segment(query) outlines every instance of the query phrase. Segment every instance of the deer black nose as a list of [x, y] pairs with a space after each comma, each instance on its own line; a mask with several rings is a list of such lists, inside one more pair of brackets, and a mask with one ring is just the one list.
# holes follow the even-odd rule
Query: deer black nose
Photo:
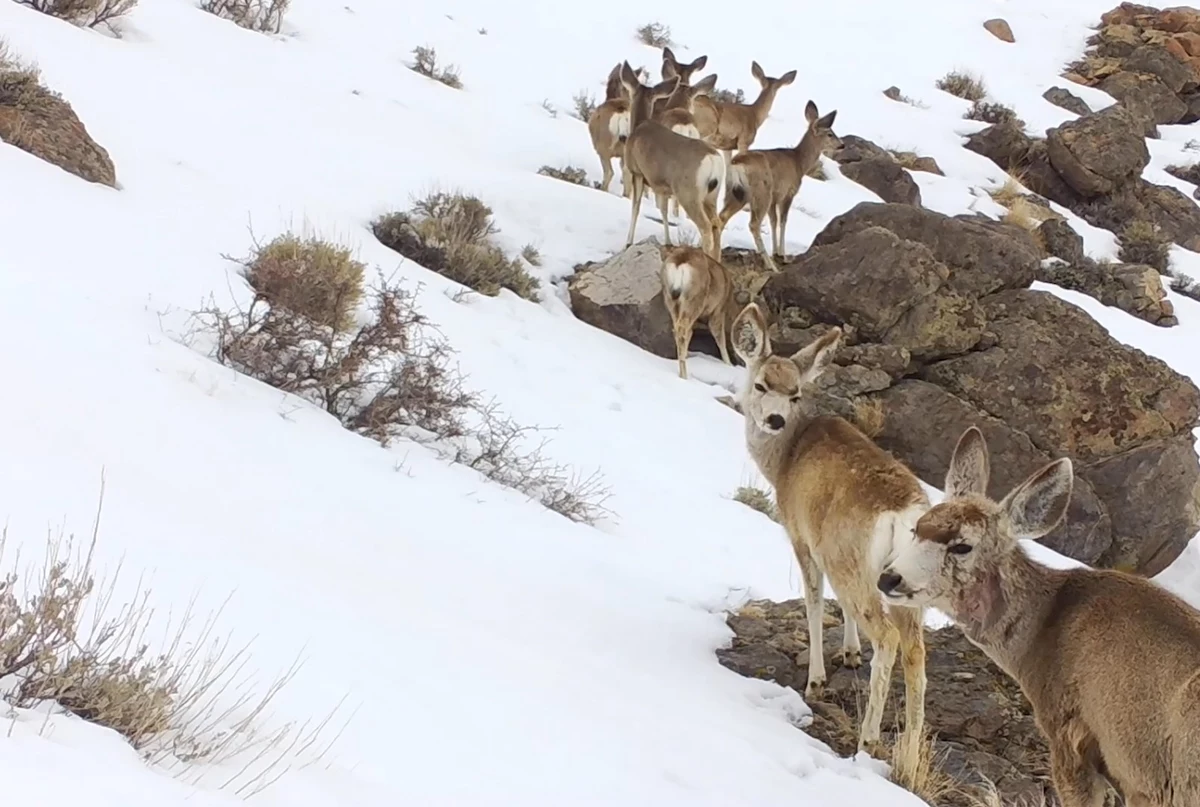
[[885, 594], [890, 594], [896, 590], [903, 582], [903, 577], [893, 572], [884, 571], [878, 579], [877, 586], [880, 591]]
[[785, 424], [785, 420], [780, 414], [771, 414], [766, 419], [766, 424], [771, 428], [777, 430], [782, 429]]

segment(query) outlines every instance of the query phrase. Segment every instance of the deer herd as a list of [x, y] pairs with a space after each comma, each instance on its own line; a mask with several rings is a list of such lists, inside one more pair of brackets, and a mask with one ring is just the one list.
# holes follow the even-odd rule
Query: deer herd
[[[721, 263], [721, 233], [731, 217], [748, 205], [754, 242], [769, 271], [779, 271], [789, 210], [804, 177], [838, 141], [831, 128], [837, 112], [821, 116], [811, 100], [806, 107], [807, 127], [795, 148], [750, 149], [780, 89], [795, 81], [795, 70], [773, 79], [751, 64], [762, 91], [750, 105], [713, 100], [716, 75], [691, 83], [707, 56], [683, 65], [664, 47], [661, 84], [645, 86], [626, 61], [612, 69], [605, 99], [588, 124], [603, 169], [602, 190], [613, 178], [612, 159], [620, 160], [624, 193], [632, 205], [627, 247], [632, 244], [642, 196], [653, 190], [666, 236], [660, 276], [665, 304], [673, 321], [680, 376], [687, 379], [687, 350], [695, 323], [706, 320], [725, 362], [731, 364], [727, 342], [748, 368], [740, 402], [749, 454], [774, 489], [777, 507], [801, 570], [809, 629], [806, 698], [818, 698], [827, 680], [823, 648], [823, 585], [827, 577], [843, 614], [844, 634], [840, 666], [861, 666], [860, 626], [873, 646], [868, 697], [859, 733], [859, 748], [879, 755], [883, 713], [897, 654], [904, 676], [904, 723], [894, 757], [896, 779], [912, 786], [921, 775], [926, 678], [923, 628], [925, 608], [941, 610], [1002, 670], [1020, 684], [1049, 747], [1052, 778], [1062, 807], [1103, 807], [1109, 785], [1122, 794], [1127, 807], [1200, 807], [1200, 612], [1144, 577], [1109, 569], [1050, 569], [1032, 560], [1018, 540], [1036, 540], [1050, 533], [1065, 518], [1073, 486], [1073, 462], [1063, 457], [1035, 471], [998, 501], [988, 496], [989, 458], [983, 434], [973, 425], [962, 434], [949, 461], [942, 502], [933, 506], [915, 474], [845, 419], [818, 411], [811, 391], [842, 345], [843, 332], [835, 327], [793, 355], [774, 354], [764, 313], [754, 301], [737, 310], [730, 271]], [[702, 248], [671, 245], [667, 209], [673, 199], [700, 231]], [[758, 229], [769, 214], [773, 233], [771, 254], [765, 249]], [[726, 200], [718, 212], [717, 194], [724, 183]]]

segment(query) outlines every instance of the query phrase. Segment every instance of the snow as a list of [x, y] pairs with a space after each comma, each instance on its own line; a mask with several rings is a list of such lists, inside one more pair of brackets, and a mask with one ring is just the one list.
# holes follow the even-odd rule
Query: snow
[[[254, 798], [268, 805], [480, 804], [832, 805], [855, 801], [897, 807], [923, 802], [887, 782], [881, 762], [839, 758], [800, 730], [810, 714], [798, 693], [725, 671], [712, 653], [731, 638], [722, 613], [753, 597], [799, 597], [799, 579], [782, 530], [729, 497], [758, 475], [744, 450], [740, 417], [712, 400], [740, 384], [741, 372], [693, 355], [688, 383], [665, 361], [573, 319], [560, 284], [535, 305], [507, 295], [451, 300], [455, 285], [381, 247], [366, 224], [433, 188], [464, 188], [492, 206], [504, 248], [539, 247], [548, 284], [624, 245], [628, 202], [535, 174], [542, 164], [599, 170], [583, 124], [567, 114], [581, 86], [602, 97], [602, 81], [618, 58], [658, 71], [659, 53], [632, 39], [634, 28], [655, 18], [670, 24], [680, 60], [706, 53], [721, 86], [754, 90], [748, 64], [757, 58], [769, 76], [797, 68], [800, 79], [780, 93], [755, 145], [794, 143], [808, 98], [838, 114], [836, 130], [937, 159], [946, 177], [915, 173], [927, 207], [947, 213], [999, 211], [984, 191], [1005, 181], [1003, 171], [960, 145], [981, 124], [961, 119], [966, 104], [933, 86], [951, 68], [974, 72], [1037, 133], [1070, 117], [1041, 98], [1112, 0], [930, 1], [921, 13], [883, 0], [805, 7], [769, 0], [752, 15], [702, 15], [678, 0], [571, 7], [547, 2], [402, 4], [381, 0], [294, 0], [281, 37], [246, 32], [181, 0], [143, 0], [113, 38], [0, 2], [0, 32], [70, 103], [116, 163], [120, 191], [86, 183], [15, 148], [0, 145], [0, 324], [10, 382], [0, 420], [0, 512], [24, 560], [36, 555], [47, 522], [81, 534], [90, 529], [103, 469], [106, 487], [97, 563], [152, 572], [155, 606], [215, 608], [232, 593], [220, 625], [254, 641], [253, 662], [267, 681], [303, 653], [306, 665], [274, 702], [273, 721], [321, 719], [345, 696], [356, 711], [327, 759], [287, 774]], [[202, 298], [246, 297], [223, 254], [236, 254], [292, 225], [353, 245], [361, 260], [421, 284], [420, 306], [454, 346], [470, 381], [520, 422], [559, 427], [548, 450], [554, 460], [605, 473], [614, 516], [593, 527], [573, 523], [410, 442], [387, 449], [350, 433], [318, 409], [219, 366], [178, 340]], [[11, 796], [43, 804], [220, 805], [237, 800], [228, 769], [148, 767], [113, 733], [57, 712], [13, 710], [0, 745], [0, 773]], [[1161, 330], [1078, 294], [1050, 289], [1087, 310], [1115, 335], [1199, 380], [1200, 304], [1172, 294], [1183, 325]], [[790, 251], [802, 251], [832, 216], [873, 195], [825, 161], [828, 182], [806, 182], [788, 231]], [[466, 89], [454, 91], [405, 69], [412, 48], [421, 44], [460, 67]], [[1164, 127], [1146, 176], [1165, 182], [1162, 165], [1188, 161], [1191, 127]], [[1186, 595], [1200, 597], [1200, 548], [1194, 546], [1161, 579]], [[1096, 258], [1115, 254], [1114, 239], [1068, 214]], [[996, 15], [1011, 22], [1017, 44], [999, 43], [979, 23]], [[726, 244], [751, 246], [744, 212], [726, 230]], [[923, 106], [891, 102], [881, 92], [894, 83]], [[1185, 272], [1200, 256], [1177, 249], [1172, 257]], [[1092, 104], [1113, 102], [1101, 92], [1071, 87]], [[1047, 564], [1072, 564], [1037, 546], [1030, 550]], [[659, 223], [641, 220], [638, 237], [660, 233]]]

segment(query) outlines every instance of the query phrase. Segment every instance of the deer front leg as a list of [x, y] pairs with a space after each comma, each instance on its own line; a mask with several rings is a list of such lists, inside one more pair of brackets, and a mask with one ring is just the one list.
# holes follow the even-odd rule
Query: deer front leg
[[778, 243], [776, 249], [776, 255], [780, 261], [785, 260], [785, 244], [787, 224], [790, 213], [792, 203], [795, 195], [794, 194], [787, 197], [781, 202], [778, 213], [779, 219]]
[[923, 615], [920, 609], [897, 609], [892, 610], [893, 617], [899, 629], [901, 663], [905, 682], [905, 726], [900, 738], [896, 764], [899, 781], [911, 789], [917, 784], [924, 730], [926, 679], [926, 658], [923, 631]]
[[664, 242], [668, 247], [672, 244], [670, 235], [669, 222], [667, 213], [670, 196], [655, 191], [655, 196], [661, 215], [664, 233]]
[[1063, 741], [1072, 734], [1063, 727], [1061, 731], [1047, 736], [1050, 741], [1051, 773], [1062, 807], [1102, 807], [1105, 797], [1106, 785], [1095, 764], [1073, 743]]
[[840, 662], [841, 666], [851, 669], [858, 669], [862, 663], [860, 636], [857, 623], [847, 609], [843, 607], [843, 644]]
[[755, 211], [752, 207], [751, 214], [750, 230], [757, 249], [763, 259], [766, 266], [771, 272], [779, 271], [771, 255], [767, 251], [764, 246], [761, 231], [764, 215], [763, 211]]
[[635, 236], [636, 226], [640, 210], [644, 187], [644, 180], [640, 175], [629, 172], [632, 179], [630, 187], [631, 191], [631, 215], [629, 229], [627, 239], [626, 248], [632, 246]]
[[793, 538], [792, 543], [802, 574], [808, 629], [809, 663], [805, 695], [807, 701], [821, 698], [827, 679], [823, 656], [824, 574], [809, 551], [799, 540]]
[[881, 735], [882, 717], [888, 694], [892, 673], [900, 642], [899, 633], [893, 624], [884, 617], [880, 608], [877, 614], [868, 617], [866, 623], [873, 649], [870, 678], [868, 702], [864, 712], [860, 729], [859, 748], [876, 757], [882, 756]]

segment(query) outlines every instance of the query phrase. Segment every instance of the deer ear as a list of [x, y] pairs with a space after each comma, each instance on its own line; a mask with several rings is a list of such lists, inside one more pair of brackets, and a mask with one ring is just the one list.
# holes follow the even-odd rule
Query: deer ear
[[791, 70], [786, 73], [778, 80], [781, 85], [788, 85], [792, 84], [797, 76], [797, 70]]
[[713, 73], [691, 87], [693, 95], [709, 94], [714, 90], [717, 79], [717, 74]]
[[1069, 458], [1064, 457], [1052, 462], [1033, 474], [1017, 488], [1008, 494], [1000, 505], [1009, 515], [1014, 537], [1036, 540], [1051, 532], [1063, 518], [1068, 507], [1073, 487], [1073, 465]]
[[732, 343], [735, 352], [744, 362], [749, 367], [763, 360], [772, 353], [765, 318], [761, 310], [756, 303], [749, 303], [735, 319], [731, 327]]
[[637, 87], [640, 82], [627, 60], [620, 65], [620, 80], [632, 94], [633, 88]]
[[811, 124], [816, 121], [819, 115], [817, 107], [813, 101], [809, 100], [805, 107], [805, 116], [807, 121]]
[[791, 358], [801, 375], [801, 384], [805, 385], [812, 382], [823, 372], [833, 359], [841, 345], [843, 331], [839, 328], [835, 327], [795, 354]]
[[835, 110], [816, 120], [815, 125], [816, 128], [831, 130], [838, 111]]
[[761, 67], [757, 61], [752, 61], [751, 70], [752, 76], [759, 80], [760, 82], [765, 80], [765, 75]]
[[664, 62], [671, 62], [673, 66], [677, 61], [672, 49], [668, 46], [664, 46], [662, 50], [662, 57]]
[[974, 494], [985, 496], [990, 473], [989, 457], [985, 439], [978, 427], [970, 426], [960, 437], [953, 452], [944, 483], [944, 494], [947, 499]]
[[690, 66], [691, 71], [694, 72], [698, 71], [704, 68], [707, 63], [707, 55], [702, 55], [692, 62]]
[[673, 94], [681, 81], [680, 76], [676, 75], [671, 78], [660, 83], [651, 89], [651, 95], [656, 98], [668, 97]]
[[678, 76], [678, 72], [674, 64], [670, 61], [664, 60], [662, 66], [662, 77], [664, 81], [669, 80]]

